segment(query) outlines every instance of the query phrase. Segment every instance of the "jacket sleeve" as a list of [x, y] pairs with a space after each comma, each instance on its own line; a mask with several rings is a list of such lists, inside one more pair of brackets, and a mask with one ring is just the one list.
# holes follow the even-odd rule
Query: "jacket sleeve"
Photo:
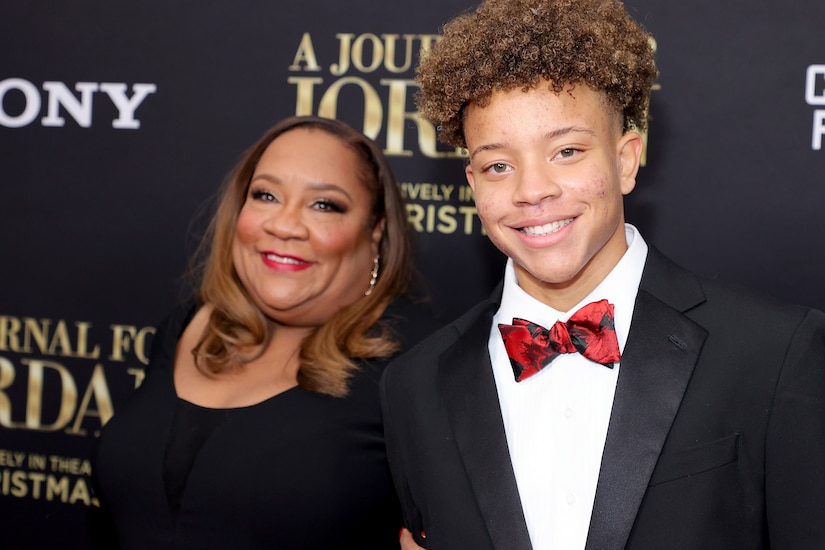
[[394, 483], [402, 508], [404, 526], [412, 533], [415, 540], [420, 546], [425, 547], [425, 540], [421, 538], [423, 523], [421, 514], [412, 497], [408, 480], [409, 473], [405, 458], [410, 454], [398, 447], [405, 438], [396, 438], [397, 431], [403, 429], [403, 424], [397, 421], [393, 415], [393, 403], [397, 402], [393, 397], [393, 393], [396, 389], [395, 384], [394, 370], [391, 364], [383, 374], [380, 384], [380, 394], [384, 427], [384, 433], [388, 459]]
[[778, 379], [768, 425], [765, 468], [766, 486], [765, 490], [769, 540], [772, 549], [792, 549], [825, 548], [825, 314], [812, 309], [803, 319], [790, 342], [782, 369]]

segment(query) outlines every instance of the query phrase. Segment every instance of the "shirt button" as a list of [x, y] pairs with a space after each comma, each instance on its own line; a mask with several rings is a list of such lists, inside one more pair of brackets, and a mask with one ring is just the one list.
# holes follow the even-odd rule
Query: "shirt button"
[[572, 418], [574, 415], [574, 411], [573, 409], [568, 407], [569, 408], [565, 409], [564, 414], [565, 418]]
[[569, 506], [573, 506], [576, 502], [576, 498], [574, 494], [573, 493], [569, 493], [566, 498], [567, 503]]

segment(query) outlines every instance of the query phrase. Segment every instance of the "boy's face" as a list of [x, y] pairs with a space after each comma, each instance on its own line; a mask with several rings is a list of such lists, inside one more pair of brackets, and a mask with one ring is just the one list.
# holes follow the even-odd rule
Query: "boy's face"
[[532, 296], [563, 312], [570, 309], [600, 283], [626, 251], [622, 197], [633, 189], [642, 149], [642, 138], [635, 132], [622, 133], [620, 116], [609, 107], [603, 95], [583, 85], [568, 86], [557, 95], [544, 84], [525, 93], [521, 88], [494, 92], [488, 105], [484, 107], [471, 103], [465, 110], [464, 131], [470, 155], [466, 176], [474, 192], [479, 216], [493, 243], [514, 261], [520, 286]]

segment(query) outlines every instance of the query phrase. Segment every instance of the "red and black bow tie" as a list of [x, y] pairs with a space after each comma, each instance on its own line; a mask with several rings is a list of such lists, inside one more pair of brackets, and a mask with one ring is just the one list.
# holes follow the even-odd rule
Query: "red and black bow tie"
[[521, 381], [538, 372], [560, 354], [578, 352], [588, 359], [612, 368], [614, 363], [620, 360], [620, 353], [614, 325], [614, 306], [605, 299], [585, 305], [572, 315], [566, 323], [558, 321], [549, 329], [523, 319], [514, 318], [512, 325], [498, 324], [513, 369], [516, 381]]

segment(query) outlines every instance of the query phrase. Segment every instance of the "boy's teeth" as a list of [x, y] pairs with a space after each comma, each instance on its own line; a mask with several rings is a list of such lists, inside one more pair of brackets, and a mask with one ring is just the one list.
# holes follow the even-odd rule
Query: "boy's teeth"
[[572, 218], [553, 222], [540, 226], [525, 227], [521, 230], [529, 235], [536, 236], [544, 235], [555, 232], [573, 221]]

